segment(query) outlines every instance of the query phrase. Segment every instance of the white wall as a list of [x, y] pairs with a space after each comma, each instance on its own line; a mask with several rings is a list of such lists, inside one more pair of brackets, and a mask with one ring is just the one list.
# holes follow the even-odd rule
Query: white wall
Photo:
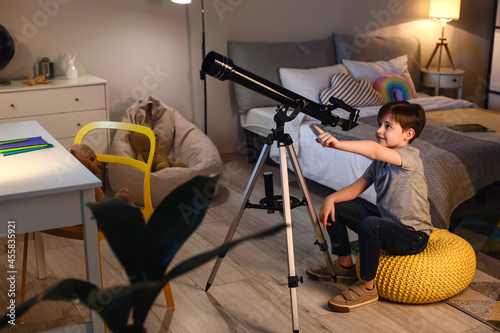
[[[20, 79], [34, 74], [34, 65], [40, 57], [50, 57], [55, 63], [56, 75], [64, 75], [65, 61], [68, 54], [77, 54], [76, 65], [80, 73], [89, 73], [109, 80], [109, 101], [112, 120], [119, 120], [128, 106], [136, 100], [149, 95], [155, 96], [176, 109], [200, 128], [204, 129], [203, 102], [203, 82], [198, 78], [202, 60], [201, 49], [201, 0], [195, 0], [188, 6], [174, 4], [167, 0], [3, 0], [0, 5], [0, 23], [16, 38], [16, 54], [9, 66], [0, 73], [1, 78]], [[422, 60], [425, 64], [440, 34], [439, 23], [427, 20], [429, 0], [205, 0], [206, 49], [227, 55], [226, 40], [253, 41], [301, 41], [326, 37], [333, 32], [350, 34], [417, 35], [422, 41]], [[463, 1], [462, 5], [461, 19], [448, 25], [446, 32], [456, 66], [467, 71], [463, 96], [482, 104], [487, 67], [491, 5], [490, 0]], [[221, 153], [237, 152], [244, 141], [238, 129], [238, 115], [231, 108], [228, 83], [208, 77], [208, 134]]]

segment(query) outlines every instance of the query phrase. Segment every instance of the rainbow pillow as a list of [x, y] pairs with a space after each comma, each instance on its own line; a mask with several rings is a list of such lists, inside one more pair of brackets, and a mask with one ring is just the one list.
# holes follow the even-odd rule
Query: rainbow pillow
[[393, 74], [388, 74], [379, 77], [373, 84], [374, 89], [380, 93], [385, 103], [396, 101], [408, 100], [409, 99], [414, 98], [412, 91], [408, 82], [405, 78], [399, 75]]

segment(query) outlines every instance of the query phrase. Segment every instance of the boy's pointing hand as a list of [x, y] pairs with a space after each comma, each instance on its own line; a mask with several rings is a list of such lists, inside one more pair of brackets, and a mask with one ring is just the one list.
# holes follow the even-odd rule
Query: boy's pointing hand
[[314, 128], [319, 134], [317, 138], [316, 137], [316, 141], [324, 147], [326, 147], [335, 148], [339, 141], [329, 133], [324, 131], [316, 125], [314, 123]]

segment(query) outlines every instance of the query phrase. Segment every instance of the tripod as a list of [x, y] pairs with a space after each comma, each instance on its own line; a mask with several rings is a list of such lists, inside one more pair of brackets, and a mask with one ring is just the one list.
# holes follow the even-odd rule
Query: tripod
[[[277, 210], [282, 214], [286, 225], [286, 231], [288, 263], [288, 286], [290, 290], [291, 311], [292, 317], [293, 332], [299, 332], [297, 298], [296, 289], [303, 278], [296, 276], [293, 246], [293, 239], [291, 213], [291, 209], [299, 205], [304, 205], [307, 207], [310, 219], [317, 238], [316, 243], [323, 253], [332, 278], [336, 281], [332, 260], [328, 251], [328, 246], [323, 236], [316, 213], [312, 204], [309, 192], [298, 161], [290, 136], [284, 132], [284, 123], [291, 120], [301, 111], [297, 108], [289, 118], [286, 114], [288, 106], [280, 106], [274, 118], [276, 127], [268, 137], [257, 162], [246, 188], [240, 205], [237, 213], [232, 222], [224, 241], [224, 245], [232, 240], [245, 208], [257, 208], [266, 209], [273, 212]], [[260, 174], [262, 167], [269, 154], [272, 142], [277, 142], [279, 149], [280, 170], [282, 191], [281, 202], [277, 202], [280, 198], [275, 195], [273, 203], [263, 199], [265, 203], [258, 207], [249, 203], [249, 198], [257, 180], [257, 175]], [[298, 203], [295, 197], [291, 200], [289, 190], [289, 186], [287, 164], [287, 152], [304, 196], [302, 203]], [[207, 283], [206, 288], [207, 292], [214, 280], [225, 254], [221, 254], [217, 259]]]
[[455, 70], [455, 66], [451, 56], [451, 54], [448, 47], [448, 43], [445, 43], [446, 39], [444, 36], [444, 34], [446, 22], [442, 22], [442, 31], [441, 38], [438, 38], [439, 42], [437, 42], [435, 47], [429, 60], [425, 67], [427, 69], [428, 69], [432, 61], [438, 50], [439, 50], [438, 63], [437, 69], [438, 73], [440, 71], [441, 63], [441, 59], [442, 49], [444, 48], [446, 52], [451, 65], [453, 69], [454, 70]]

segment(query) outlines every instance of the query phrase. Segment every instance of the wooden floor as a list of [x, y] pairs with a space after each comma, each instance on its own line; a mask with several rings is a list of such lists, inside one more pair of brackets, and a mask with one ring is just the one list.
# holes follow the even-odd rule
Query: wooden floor
[[[159, 296], [147, 319], [147, 333], [164, 332], [180, 333], [197, 332], [209, 333], [238, 332], [292, 332], [291, 307], [287, 278], [288, 274], [286, 236], [283, 232], [275, 236], [247, 242], [230, 251], [224, 260], [212, 286], [208, 292], [204, 291], [214, 260], [174, 280], [172, 286], [176, 305], [175, 309], [167, 309], [163, 295]], [[381, 300], [374, 306], [352, 313], [334, 313], [327, 308], [328, 299], [340, 293], [347, 285], [340, 283], [311, 281], [303, 273], [308, 266], [324, 263], [324, 257], [314, 243], [316, 238], [305, 208], [301, 207], [292, 210], [293, 224], [295, 264], [298, 275], [304, 275], [304, 280], [297, 290], [299, 332], [495, 332], [492, 328], [443, 302], [425, 305], [407, 305]], [[236, 212], [253, 168], [244, 157], [238, 155], [224, 157], [225, 168], [219, 192], [200, 227], [181, 249], [174, 261], [178, 263], [182, 260], [221, 245]], [[85, 279], [82, 243], [45, 235], [48, 276], [47, 280], [37, 280], [34, 253], [32, 243], [28, 271], [28, 298], [62, 279], [70, 277]], [[24, 325], [9, 326], [1, 332], [35, 332], [87, 320], [89, 314], [86, 308], [63, 302], [46, 302], [36, 306], [28, 314]], [[264, 210], [245, 210], [234, 239], [260, 231], [283, 222], [279, 214], [268, 215]], [[104, 241], [102, 247], [104, 279], [106, 286], [125, 284], [124, 271]], [[323, 197], [329, 192], [315, 184], [308, 184], [315, 208], [319, 210]], [[7, 256], [2, 247], [0, 251], [0, 289], [4, 291], [8, 289], [6, 277]], [[252, 194], [251, 201], [256, 202], [264, 196], [263, 181], [261, 175]], [[264, 171], [274, 171], [275, 191], [281, 193], [279, 171], [275, 166], [265, 164]], [[292, 195], [303, 198], [293, 175], [289, 177]], [[0, 292], [0, 306], [4, 314], [8, 301], [6, 291]]]

